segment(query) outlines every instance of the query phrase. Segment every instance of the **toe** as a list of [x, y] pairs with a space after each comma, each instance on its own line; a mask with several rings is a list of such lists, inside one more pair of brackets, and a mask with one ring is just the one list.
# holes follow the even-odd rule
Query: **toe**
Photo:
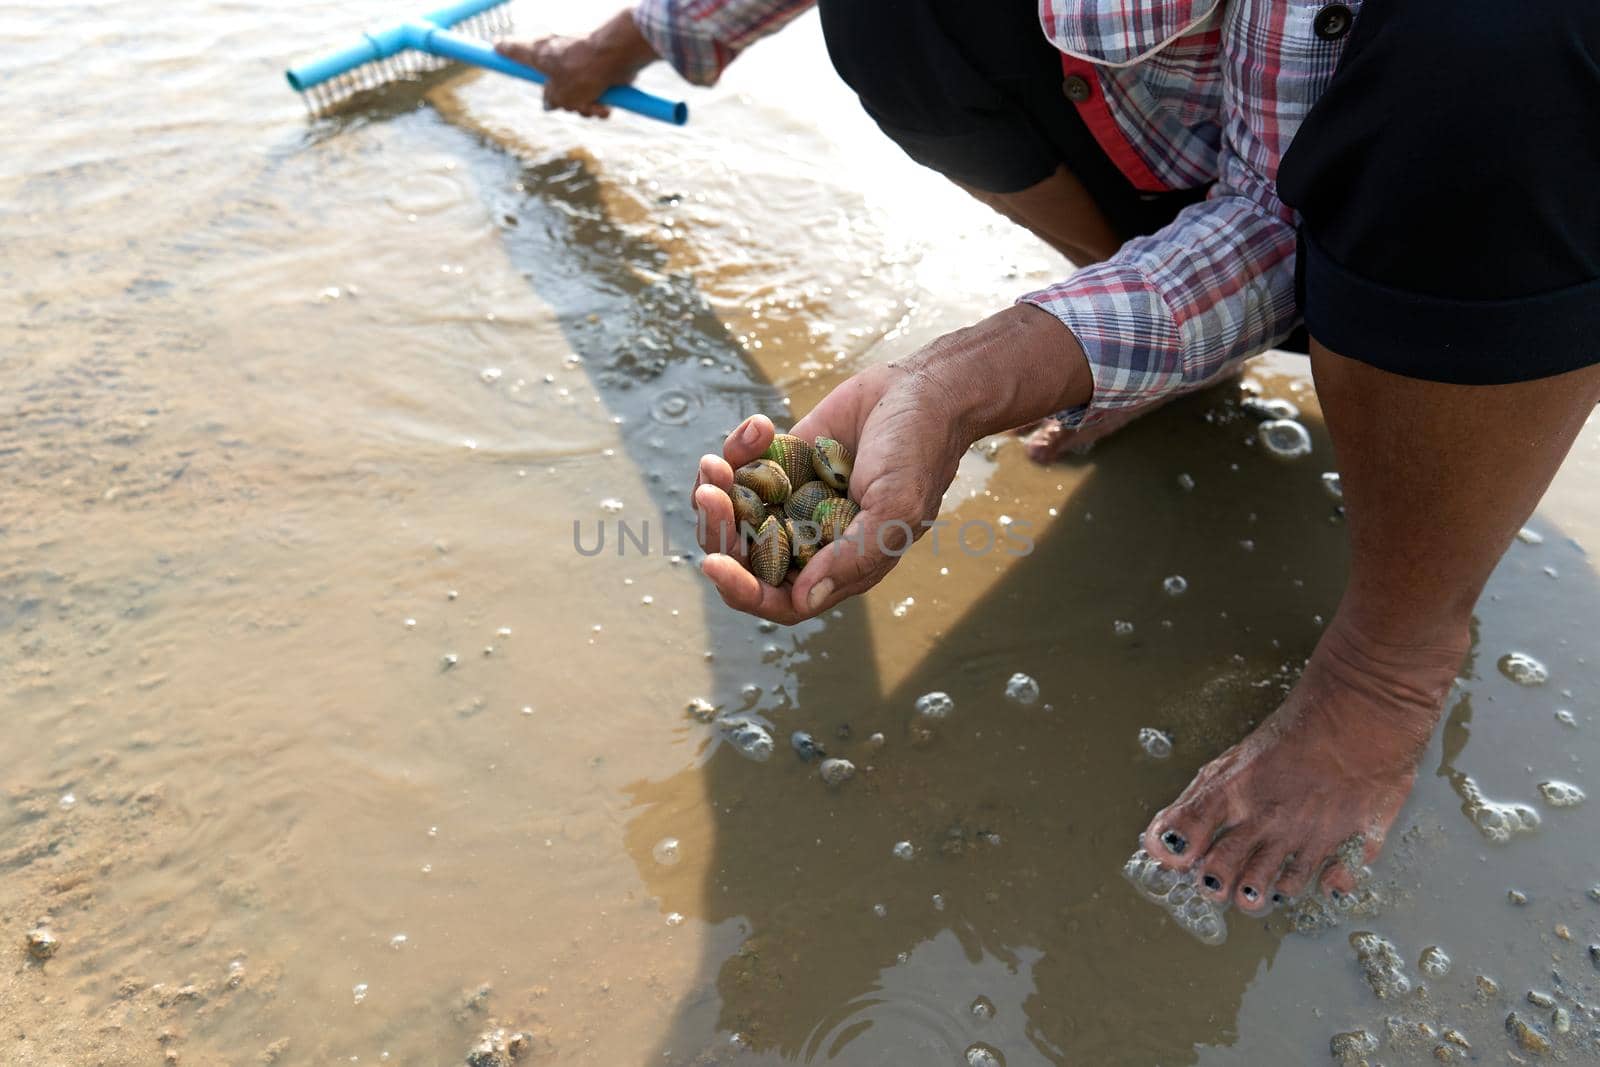
[[1024, 447], [1029, 458], [1038, 463], [1050, 463], [1061, 455], [1071, 435], [1055, 420], [1049, 419], [1040, 424], [1025, 440]]
[[1225, 810], [1218, 794], [1207, 791], [1197, 791], [1192, 784], [1190, 789], [1173, 804], [1156, 815], [1144, 832], [1144, 845], [1147, 851], [1163, 865], [1180, 870], [1187, 870], [1204, 854], [1224, 824]]
[[1200, 876], [1200, 891], [1215, 901], [1226, 901], [1240, 882], [1240, 875], [1261, 844], [1251, 835], [1235, 828], [1214, 843], [1195, 867]]
[[1280, 872], [1284, 865], [1286, 856], [1282, 848], [1264, 843], [1248, 859], [1241, 870], [1234, 891], [1234, 901], [1242, 910], [1252, 913], [1259, 913], [1269, 908], [1273, 903]]
[[1320, 859], [1314, 860], [1309, 857], [1309, 846], [1303, 845], [1291, 852], [1283, 864], [1272, 899], [1274, 904], [1300, 897], [1307, 889], [1313, 876], [1320, 867]]
[[1382, 835], [1369, 835], [1363, 847], [1363, 867], [1352, 871], [1339, 857], [1343, 849], [1332, 850], [1328, 863], [1320, 878], [1319, 885], [1323, 893], [1336, 899], [1354, 892], [1363, 878], [1369, 873], [1364, 866], [1375, 860], [1382, 848]]
[[1347, 894], [1353, 893], [1356, 887], [1356, 877], [1342, 864], [1336, 861], [1329, 865], [1322, 875], [1319, 884], [1322, 893], [1336, 900]]

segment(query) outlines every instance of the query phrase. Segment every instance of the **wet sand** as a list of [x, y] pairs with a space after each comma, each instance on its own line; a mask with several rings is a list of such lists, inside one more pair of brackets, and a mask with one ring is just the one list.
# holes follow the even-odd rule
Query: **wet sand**
[[[1319, 475], [1335, 467], [1301, 360], [1270, 356], [1251, 377], [1304, 409], [1315, 451], [1290, 464], [1262, 455], [1232, 386], [1176, 403], [1079, 459], [1040, 470], [1008, 439], [973, 451], [948, 502], [946, 518], [1032, 524], [1028, 558], [920, 546], [878, 591], [823, 620], [779, 631], [726, 611], [686, 556], [691, 464], [745, 413], [803, 411], [850, 370], [913, 348], [1069, 268], [892, 153], [830, 78], [810, 19], [746, 59], [679, 132], [624, 118], [602, 128], [544, 115], [519, 84], [466, 77], [392, 95], [350, 120], [309, 124], [279, 75], [286, 62], [384, 17], [385, 4], [298, 4], [263, 12], [197, 4], [152, 33], [140, 4], [29, 9], [0, 59], [7, 88], [0, 411], [0, 786], [0, 1012], [5, 1063], [458, 1063], [496, 1027], [523, 1034], [533, 1063], [965, 1064], [988, 1048], [1007, 1065], [1328, 1063], [1333, 1035], [1367, 1029], [1383, 1064], [1528, 1059], [1506, 1016], [1536, 1024], [1566, 1062], [1596, 1062], [1600, 867], [1589, 806], [1551, 807], [1537, 785], [1557, 779], [1587, 790], [1600, 730], [1594, 673], [1600, 426], [1592, 422], [1531, 526], [1543, 540], [1513, 544], [1478, 610], [1474, 651], [1374, 880], [1377, 906], [1310, 933], [1232, 914], [1224, 946], [1201, 946], [1119, 876], [1141, 826], [1205, 762], [1271, 710], [1309, 651], [1343, 581], [1343, 532]], [[685, 709], [693, 698], [766, 722], [778, 744], [768, 763], [746, 760]], [[1392, 942], [1412, 988], [1380, 1000], [1365, 978], [1350, 936], [1365, 930]], [[1496, 845], [1472, 821], [1476, 797], [1532, 806], [1540, 827]], [[801, 728], [861, 771], [832, 791], [787, 746]], [[1548, 682], [1519, 687], [1496, 668], [1514, 650], [1545, 664]], [[934, 689], [954, 697], [954, 713], [926, 731], [912, 704]], [[620, 521], [651, 526], [652, 553], [615, 554]], [[42, 922], [60, 941], [52, 959], [31, 960], [23, 939]], [[601, 556], [575, 552], [573, 524], [614, 534]], [[1171, 758], [1152, 760], [1137, 744], [1142, 726], [1171, 735]], [[1039, 681], [1031, 707], [1003, 696], [1016, 671]], [[1452, 960], [1442, 977], [1419, 967], [1430, 945]]]

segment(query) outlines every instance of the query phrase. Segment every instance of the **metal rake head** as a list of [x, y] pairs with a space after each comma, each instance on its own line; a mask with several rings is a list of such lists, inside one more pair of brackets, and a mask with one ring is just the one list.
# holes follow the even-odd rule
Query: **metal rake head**
[[[299, 91], [312, 117], [325, 117], [347, 109], [372, 93], [380, 93], [395, 84], [420, 82], [429, 75], [451, 65], [449, 60], [412, 49], [403, 49], [388, 56], [365, 63], [335, 77]], [[450, 26], [453, 31], [487, 40], [493, 40], [508, 34], [515, 28], [509, 2], [469, 16]]]

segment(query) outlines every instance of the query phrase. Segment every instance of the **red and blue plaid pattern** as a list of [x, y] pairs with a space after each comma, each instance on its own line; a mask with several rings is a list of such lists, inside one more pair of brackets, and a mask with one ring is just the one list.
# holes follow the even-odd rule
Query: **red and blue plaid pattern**
[[634, 9], [634, 21], [656, 52], [693, 85], [713, 85], [728, 64], [752, 43], [776, 31], [814, 5], [815, 0], [639, 0]]
[[[1143, 406], [1201, 386], [1286, 337], [1299, 321], [1293, 284], [1297, 218], [1277, 197], [1276, 170], [1302, 120], [1331, 80], [1345, 40], [1321, 40], [1312, 23], [1327, 0], [1058, 0], [1039, 0], [1041, 29], [1075, 69], [1087, 66], [1097, 83], [1089, 101], [1078, 106], [1112, 158], [1138, 187], [1192, 188], [1214, 182], [1208, 196], [1154, 235], [1129, 241], [1109, 260], [1079, 270], [1060, 283], [1021, 298], [1054, 314], [1075, 333], [1092, 365], [1096, 386], [1092, 404], [1058, 415], [1069, 426], [1091, 424], [1107, 411]], [[742, 49], [807, 9], [813, 0], [641, 0], [634, 15], [645, 36], [689, 81], [709, 85]], [[1346, 0], [1358, 14], [1361, 0]]]

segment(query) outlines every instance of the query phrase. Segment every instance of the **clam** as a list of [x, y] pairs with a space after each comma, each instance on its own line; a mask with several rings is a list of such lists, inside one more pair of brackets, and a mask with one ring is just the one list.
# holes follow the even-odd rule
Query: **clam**
[[766, 459], [760, 459], [736, 469], [735, 482], [755, 492], [765, 504], [781, 504], [790, 496], [791, 484], [782, 467], [777, 462]]
[[756, 492], [745, 485], [735, 484], [730, 494], [732, 500], [735, 519], [742, 535], [746, 526], [752, 531], [758, 530], [767, 517], [764, 503]]
[[778, 519], [768, 516], [761, 525], [749, 553], [750, 570], [765, 584], [778, 587], [783, 581], [790, 565], [791, 551], [788, 536], [784, 526]]
[[842, 443], [828, 437], [817, 437], [812, 457], [812, 464], [817, 476], [830, 487], [841, 492], [847, 491], [853, 467], [853, 453]]
[[777, 462], [783, 469], [792, 486], [799, 486], [813, 478], [813, 447], [794, 434], [776, 434], [762, 458]]
[[[825, 483], [814, 477], [802, 484], [798, 483], [785, 505], [788, 516], [797, 521], [812, 521], [815, 507], [822, 501], [835, 498], [839, 495]], [[808, 469], [808, 474], [813, 473]]]
[[813, 513], [813, 519], [820, 531], [822, 544], [829, 543], [841, 537], [846, 529], [859, 512], [859, 507], [851, 500], [842, 497], [824, 501], [817, 505]]
[[793, 565], [798, 569], [804, 567], [823, 545], [820, 527], [815, 522], [808, 520], [796, 520], [791, 518], [786, 520], [785, 527], [789, 540]]

